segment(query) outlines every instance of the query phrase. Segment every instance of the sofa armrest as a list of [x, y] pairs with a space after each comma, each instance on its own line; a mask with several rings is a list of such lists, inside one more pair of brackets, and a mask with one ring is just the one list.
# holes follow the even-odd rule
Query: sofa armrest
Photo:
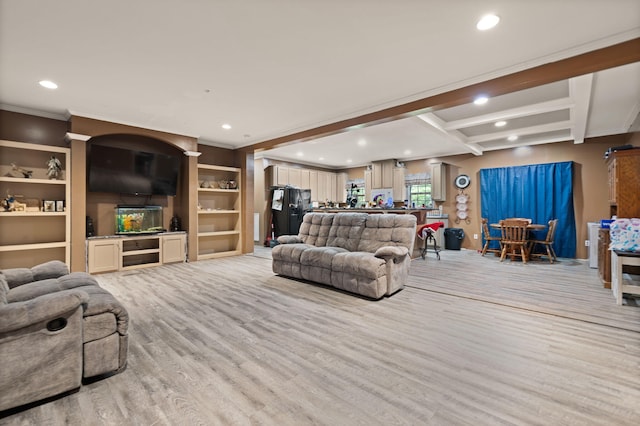
[[66, 290], [44, 295], [27, 301], [11, 303], [0, 306], [0, 333], [5, 333], [15, 331], [28, 326], [58, 318], [64, 314], [76, 309], [81, 305], [86, 305], [89, 300], [89, 296], [86, 292], [79, 290]]
[[282, 235], [276, 238], [279, 244], [288, 244], [303, 243], [303, 241], [299, 236], [295, 235]]
[[382, 258], [386, 260], [393, 258], [394, 260], [399, 258], [403, 258], [404, 256], [408, 255], [409, 251], [407, 247], [401, 246], [386, 246], [378, 248], [375, 253], [374, 252], [375, 257]]

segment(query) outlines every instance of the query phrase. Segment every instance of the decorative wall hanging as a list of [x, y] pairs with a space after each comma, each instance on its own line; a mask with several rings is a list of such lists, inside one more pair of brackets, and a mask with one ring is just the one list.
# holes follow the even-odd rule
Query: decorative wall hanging
[[468, 206], [469, 196], [462, 191], [470, 185], [470, 178], [466, 175], [458, 175], [454, 181], [454, 185], [458, 188], [459, 192], [455, 199], [456, 203], [456, 214], [455, 223], [460, 223], [460, 221], [465, 221], [465, 223], [470, 224], [471, 220], [468, 214]]

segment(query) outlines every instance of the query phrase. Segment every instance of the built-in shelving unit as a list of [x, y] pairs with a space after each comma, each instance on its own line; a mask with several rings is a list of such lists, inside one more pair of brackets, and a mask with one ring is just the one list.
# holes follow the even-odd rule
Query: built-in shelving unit
[[[0, 208], [0, 268], [28, 267], [51, 260], [60, 260], [70, 265], [70, 178], [70, 149], [61, 147], [21, 142], [0, 140], [0, 198], [5, 199], [9, 193], [22, 203], [27, 203], [29, 210], [36, 208], [40, 211], [14, 211], [8, 212]], [[57, 179], [47, 179], [47, 164], [53, 155], [61, 162], [62, 171]], [[32, 172], [31, 178], [6, 176], [13, 170], [13, 165]], [[52, 211], [42, 211], [44, 201], [53, 201]]]
[[[240, 187], [241, 168], [232, 167], [198, 164], [198, 208], [197, 259], [200, 260], [241, 254], [241, 204]], [[233, 182], [230, 188], [220, 188], [220, 181]]]
[[121, 271], [155, 266], [175, 262], [184, 262], [186, 258], [186, 232], [169, 232], [153, 235], [93, 237], [87, 240], [87, 272], [94, 273]]

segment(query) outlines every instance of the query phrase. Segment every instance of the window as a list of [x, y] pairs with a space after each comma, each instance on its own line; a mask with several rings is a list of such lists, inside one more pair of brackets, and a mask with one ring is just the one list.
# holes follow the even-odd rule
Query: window
[[365, 207], [366, 203], [365, 194], [364, 184], [364, 180], [355, 180], [347, 182], [346, 186], [347, 196], [347, 203], [352, 199], [356, 199], [356, 203], [354, 207]]
[[431, 186], [431, 182], [428, 183], [416, 184], [411, 184], [407, 185], [408, 199], [411, 207], [423, 207], [432, 208]]

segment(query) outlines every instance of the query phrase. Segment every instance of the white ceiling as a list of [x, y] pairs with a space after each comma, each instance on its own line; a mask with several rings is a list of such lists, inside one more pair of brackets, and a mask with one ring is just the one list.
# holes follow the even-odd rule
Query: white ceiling
[[[334, 1], [290, 0], [198, 1], [160, 0], [114, 1], [62, 0], [51, 2], [0, 0], [0, 107], [65, 119], [71, 114], [197, 137], [201, 143], [233, 148], [245, 146], [387, 108], [640, 37], [640, 3], [636, 0], [491, 1], [365, 0]], [[633, 64], [494, 98], [484, 106], [466, 105], [359, 129], [259, 153], [263, 156], [340, 168], [391, 158], [404, 160], [501, 149], [520, 144], [547, 143], [627, 132], [640, 110], [640, 64]], [[492, 30], [479, 33], [474, 23], [487, 12], [498, 13], [502, 22]], [[60, 87], [54, 91], [40, 88], [38, 80], [53, 79]], [[492, 125], [500, 118], [509, 121], [501, 130]], [[505, 141], [513, 133], [520, 134], [516, 143]], [[223, 122], [233, 125], [231, 131], [220, 128]]]

